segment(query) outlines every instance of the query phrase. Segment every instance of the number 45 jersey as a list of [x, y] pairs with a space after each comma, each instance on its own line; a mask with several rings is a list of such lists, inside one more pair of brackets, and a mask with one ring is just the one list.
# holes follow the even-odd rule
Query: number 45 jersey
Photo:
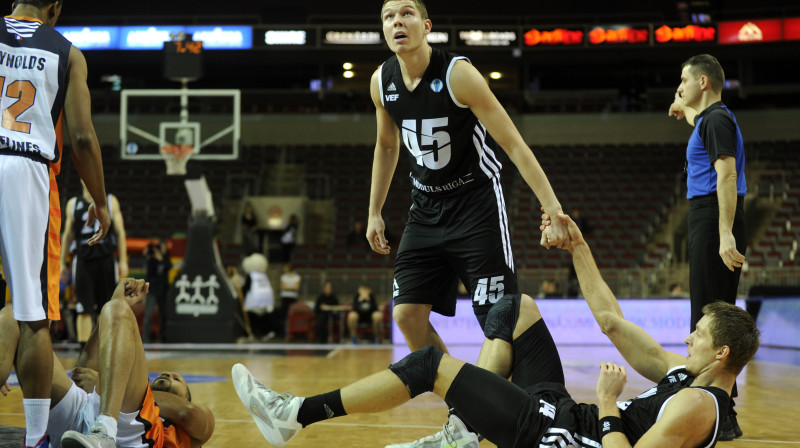
[[6, 16], [0, 25], [0, 108], [2, 115], [0, 126], [0, 153], [11, 153], [55, 163], [60, 160], [61, 134], [61, 124], [60, 120], [66, 92], [66, 77], [71, 43], [54, 29], [33, 18]]
[[501, 150], [468, 106], [459, 102], [451, 91], [450, 76], [454, 65], [459, 59], [469, 62], [466, 58], [434, 48], [429, 65], [419, 84], [412, 91], [408, 90], [403, 80], [397, 56], [393, 56], [382, 64], [379, 74], [379, 83], [382, 104], [400, 130], [401, 138], [408, 152], [411, 169], [410, 175], [415, 189], [427, 195], [439, 197], [459, 194], [492, 181], [498, 186], [502, 166], [496, 155]]

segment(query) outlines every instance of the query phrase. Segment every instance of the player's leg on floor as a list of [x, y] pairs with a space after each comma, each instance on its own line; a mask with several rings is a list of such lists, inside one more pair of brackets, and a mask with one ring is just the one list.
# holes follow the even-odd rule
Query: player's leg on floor
[[429, 321], [432, 305], [420, 304], [405, 303], [401, 304], [396, 304], [393, 309], [393, 318], [402, 332], [408, 346], [412, 352], [423, 348], [428, 345], [432, 345], [444, 353], [448, 353], [444, 343]]
[[[91, 446], [114, 448], [117, 429], [117, 419], [120, 412], [127, 413], [136, 412], [140, 407], [148, 385], [148, 379], [145, 356], [135, 317], [129, 305], [122, 300], [112, 300], [103, 307], [98, 320], [97, 333], [93, 336], [99, 343], [98, 355], [100, 412], [88, 435], [83, 435], [72, 431], [64, 434], [62, 444], [65, 448]], [[98, 445], [88, 445], [87, 438]], [[88, 345], [93, 345], [91, 338]]]

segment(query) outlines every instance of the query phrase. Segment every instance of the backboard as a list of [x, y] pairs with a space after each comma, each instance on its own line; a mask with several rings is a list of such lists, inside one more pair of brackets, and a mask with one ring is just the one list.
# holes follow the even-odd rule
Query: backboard
[[238, 158], [239, 144], [241, 132], [241, 92], [236, 89], [127, 89], [121, 91], [120, 124], [120, 151], [123, 160], [163, 160], [162, 148], [172, 145], [192, 146], [193, 150], [190, 155], [193, 160], [234, 160]]

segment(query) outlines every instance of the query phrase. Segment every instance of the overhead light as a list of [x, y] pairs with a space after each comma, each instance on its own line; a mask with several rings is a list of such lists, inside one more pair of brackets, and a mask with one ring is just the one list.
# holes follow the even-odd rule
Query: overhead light
[[496, 80], [502, 78], [502, 73], [498, 72], [491, 72], [489, 75], [490, 78]]
[[348, 70], [344, 72], [343, 75], [344, 78], [353, 78], [354, 76], [355, 75], [353, 71]]
[[344, 64], [343, 62], [343, 69], [346, 70], [351, 70], [353, 68], [353, 64], [349, 62], [345, 62]]

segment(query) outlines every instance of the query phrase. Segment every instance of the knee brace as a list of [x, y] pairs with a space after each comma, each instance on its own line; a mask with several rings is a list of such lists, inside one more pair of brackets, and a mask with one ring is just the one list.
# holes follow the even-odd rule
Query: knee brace
[[388, 367], [403, 383], [407, 388], [412, 399], [422, 393], [432, 391], [440, 362], [444, 353], [430, 345], [410, 354], [396, 363], [392, 364]]
[[487, 317], [484, 332], [486, 339], [499, 339], [509, 343], [513, 343], [513, 334], [519, 315], [521, 299], [521, 294], [507, 294], [491, 307]]

